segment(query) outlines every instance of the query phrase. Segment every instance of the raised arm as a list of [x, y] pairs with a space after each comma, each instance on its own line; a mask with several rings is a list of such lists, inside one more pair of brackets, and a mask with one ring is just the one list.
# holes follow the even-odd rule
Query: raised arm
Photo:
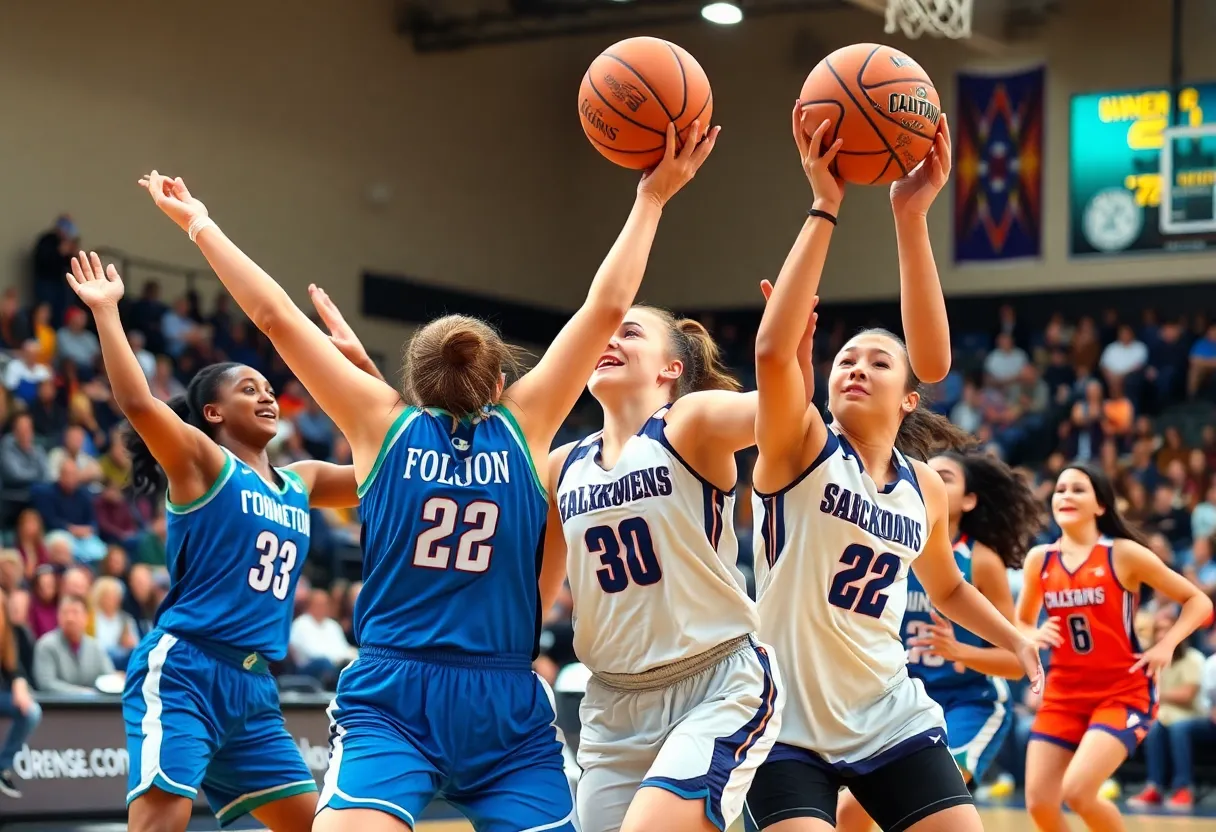
[[805, 173], [812, 184], [814, 200], [812, 209], [784, 263], [762, 318], [755, 344], [758, 406], [755, 429], [757, 445], [761, 455], [760, 480], [782, 486], [801, 471], [808, 447], [816, 454], [826, 440], [826, 426], [807, 398], [807, 382], [800, 358], [803, 338], [817, 302], [817, 292], [843, 193], [843, 184], [830, 173], [830, 165], [842, 143], [839, 139], [824, 151], [822, 144], [829, 122], [822, 122], [808, 141], [803, 127], [801, 107], [796, 104], [792, 114], [793, 132]]
[[364, 372], [381, 381], [386, 382], [380, 370], [372, 360], [361, 342], [340, 311], [324, 290], [314, 284], [309, 284], [309, 295], [320, 318], [330, 332], [329, 339], [339, 351], [353, 364]]
[[154, 171], [139, 183], [147, 188], [157, 206], [179, 225], [196, 243], [228, 291], [250, 319], [270, 340], [279, 355], [352, 444], [356, 466], [363, 476], [369, 472], [381, 442], [399, 409], [400, 397], [392, 387], [354, 366], [295, 304], [277, 282], [248, 257], [209, 218], [205, 204], [191, 196], [181, 178], [169, 179]]
[[1033, 691], [1041, 689], [1043, 674], [1036, 646], [1029, 640], [975, 587], [965, 581], [955, 561], [948, 530], [946, 489], [939, 475], [927, 465], [919, 461], [914, 461], [917, 478], [921, 485], [929, 516], [930, 528], [923, 552], [912, 563], [912, 570], [925, 589], [933, 605], [947, 618], [959, 624], [994, 645], [1016, 655], [1022, 668], [1029, 677]]
[[299, 476], [309, 496], [309, 506], [316, 508], [345, 508], [357, 506], [360, 502], [357, 493], [357, 484], [354, 466], [309, 459], [295, 462], [285, 468]]
[[539, 589], [542, 617], [548, 614], [560, 595], [562, 586], [567, 576], [567, 561], [568, 551], [562, 526], [562, 520], [557, 503], [557, 491], [559, 474], [575, 443], [569, 443], [550, 453], [548, 457], [546, 488], [550, 502], [545, 534], [542, 563], [539, 580]]
[[678, 152], [674, 124], [668, 128], [666, 157], [642, 179], [628, 219], [596, 275], [584, 303], [557, 336], [533, 369], [509, 387], [502, 399], [519, 420], [535, 459], [547, 454], [552, 438], [578, 399], [615, 330], [619, 328], [640, 287], [661, 214], [666, 202], [691, 180], [715, 146], [719, 127], [703, 135], [700, 123], [694, 121], [685, 144]]
[[90, 309], [96, 322], [104, 365], [115, 401], [166, 475], [172, 500], [182, 505], [202, 497], [219, 475], [226, 461], [223, 451], [197, 428], [189, 424], [171, 407], [154, 396], [123, 329], [117, 306], [124, 293], [124, 284], [114, 264], [104, 269], [96, 252], [87, 256], [82, 252], [72, 263], [72, 272], [66, 276], [70, 286]]
[[1200, 628], [1212, 623], [1213, 607], [1212, 600], [1187, 579], [1173, 570], [1150, 550], [1132, 540], [1118, 539], [1114, 545], [1114, 564], [1117, 578], [1124, 587], [1135, 587], [1143, 583], [1181, 606], [1179, 617], [1170, 628], [1152, 647], [1145, 651], [1131, 669], [1132, 673], [1143, 668], [1150, 676], [1157, 677], [1163, 669], [1171, 664], [1176, 648]]
[[942, 114], [934, 144], [926, 159], [908, 175], [892, 184], [890, 193], [895, 221], [900, 273], [901, 316], [911, 365], [915, 374], [925, 383], [936, 383], [948, 374], [951, 362], [950, 334], [944, 299], [927, 227], [927, 214], [935, 198], [947, 181], [951, 167], [951, 146], [947, 118]]

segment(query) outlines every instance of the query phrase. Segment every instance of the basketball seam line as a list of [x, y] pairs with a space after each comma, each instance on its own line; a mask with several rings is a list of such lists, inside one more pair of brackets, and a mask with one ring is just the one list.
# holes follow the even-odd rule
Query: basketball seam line
[[673, 121], [683, 116], [687, 108], [688, 98], [688, 89], [687, 76], [680, 57], [671, 43], [667, 41], [662, 41], [668, 48], [675, 60], [680, 71], [682, 82], [682, 102], [680, 111]]
[[[611, 53], [605, 51], [604, 56], [619, 63], [633, 74], [646, 88], [651, 94], [655, 102], [657, 102], [671, 123], [675, 123], [675, 119], [658, 93], [649, 85], [648, 81], [627, 62]], [[594, 81], [592, 83], [594, 87]]]
[[[882, 117], [895, 124], [922, 138], [933, 140], [936, 135], [926, 135], [917, 130], [908, 127], [900, 121], [878, 109], [877, 114]], [[867, 99], [869, 98], [868, 94], [869, 88], [864, 85], [862, 78], [865, 70], [872, 59], [873, 55], [877, 52], [877, 48], [866, 58], [858, 72], [857, 79], [858, 88], [866, 94]], [[910, 171], [905, 168], [900, 161], [899, 166], [906, 175]], [[891, 154], [896, 155], [893, 149]], [[940, 114], [940, 104], [938, 107]], [[931, 82], [928, 86], [932, 87]]]
[[[866, 110], [850, 91], [840, 75], [832, 65], [830, 59], [825, 58], [824, 63], [837, 81], [841, 88], [860, 113], [867, 121], [886, 147], [891, 156], [895, 157], [895, 151], [874, 122], [870, 119]], [[863, 64], [858, 76], [858, 82], [860, 87], [860, 76], [873, 54], [875, 54], [882, 46], [875, 46]], [[872, 185], [882, 174], [881, 174], [870, 181]], [[899, 163], [901, 171], [905, 172], [902, 163]], [[889, 168], [889, 164], [883, 168], [883, 173]], [[839, 121], [843, 122], [843, 116]]]
[[646, 131], [665, 137], [666, 131], [659, 131], [647, 125], [632, 119], [612, 106], [598, 89], [593, 78], [588, 71], [586, 77], [592, 90], [596, 95], [610, 111], [618, 115], [627, 122]]
[[591, 142], [604, 148], [610, 150], [614, 153], [634, 155], [652, 153], [666, 149], [664, 145], [657, 145], [651, 148], [638, 150], [625, 150], [614, 147], [588, 134], [588, 138]]

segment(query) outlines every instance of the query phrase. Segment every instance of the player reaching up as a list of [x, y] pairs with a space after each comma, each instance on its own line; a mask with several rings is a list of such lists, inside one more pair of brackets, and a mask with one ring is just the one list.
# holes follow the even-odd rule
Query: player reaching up
[[[311, 506], [356, 506], [354, 468], [310, 460], [277, 469], [270, 465], [266, 448], [277, 432], [279, 410], [274, 391], [259, 371], [237, 363], [211, 364], [195, 374], [183, 396], [164, 403], [155, 398], [124, 333], [118, 311], [124, 285], [114, 265], [103, 270], [99, 256], [80, 253], [67, 280], [95, 317], [107, 375], [118, 405], [131, 424], [127, 438], [135, 490], [147, 493], [167, 488], [167, 562], [172, 584], [157, 614], [156, 625], [130, 656], [123, 701], [130, 763], [128, 781], [129, 828], [137, 832], [180, 832], [187, 828], [200, 786], [222, 827], [250, 813], [274, 832], [306, 832], [316, 808], [316, 784], [284, 722], [276, 684], [267, 663], [285, 658], [293, 612], [295, 587], [309, 549]], [[357, 339], [345, 341], [351, 361], [371, 364]]]
[[[1161, 670], [1169, 665], [1176, 647], [1212, 619], [1212, 601], [1184, 577], [1172, 570], [1142, 543], [1117, 510], [1114, 490], [1108, 477], [1095, 466], [1074, 463], [1060, 472], [1052, 498], [1052, 514], [1063, 535], [1056, 543], [1034, 548], [1026, 559], [1024, 585], [1018, 607], [1019, 622], [1027, 629], [1034, 628], [1045, 605], [1049, 618], [1036, 633], [1052, 650], [1043, 701], [1034, 720], [1026, 761], [1026, 806], [1041, 832], [1061, 832], [1070, 829], [1061, 809], [1065, 803], [1095, 832], [1126, 829], [1116, 805], [1098, 795], [1100, 787], [1136, 749], [1157, 716], [1156, 680]], [[1182, 605], [1178, 620], [1156, 644], [1142, 653], [1132, 627], [1142, 587], [1146, 586]]]
[[[1017, 655], [991, 646], [973, 634], [939, 616], [913, 571], [908, 575], [908, 600], [901, 628], [907, 653], [909, 675], [922, 682], [927, 693], [944, 711], [949, 748], [966, 782], [979, 780], [1000, 749], [1013, 724], [1007, 679], [1021, 679], [1024, 673]], [[1015, 618], [1014, 605], [1006, 570], [1019, 567], [1040, 526], [1040, 503], [1028, 486], [1001, 461], [987, 454], [948, 451], [934, 456], [928, 462], [945, 484], [949, 509], [949, 533], [956, 562], [965, 579], [979, 590], [1011, 622]], [[848, 790], [843, 792], [838, 805], [838, 831], [869, 830], [873, 823]]]
[[933, 151], [921, 166], [892, 186], [901, 268], [901, 304], [908, 345], [884, 330], [866, 330], [851, 339], [835, 357], [828, 392], [831, 427], [805, 399], [796, 348], [815, 297], [844, 188], [829, 170], [840, 143], [824, 148], [825, 120], [808, 140], [796, 105], [792, 129], [816, 201], [784, 265], [757, 335], [756, 364], [760, 401], [755, 429], [759, 455], [752, 479], [764, 505], [756, 526], [763, 543], [757, 578], [762, 639], [774, 645], [788, 689], [779, 742], [759, 770], [748, 797], [748, 810], [759, 828], [795, 832], [833, 828], [838, 790], [846, 785], [885, 830], [979, 830], [980, 821], [946, 743], [942, 710], [908, 674], [900, 630], [912, 568], [936, 610], [1018, 657], [1037, 685], [1041, 674], [1036, 648], [960, 574], [951, 544], [946, 490], [939, 476], [923, 461], [934, 447], [967, 441], [946, 419], [921, 408], [917, 373], [930, 380], [943, 378], [949, 367], [948, 327], [924, 217], [948, 176], [949, 140], [943, 118]]
[[534, 460], [545, 460], [554, 434], [577, 400], [606, 345], [634, 301], [664, 204], [689, 181], [713, 149], [717, 130], [706, 132], [695, 121], [688, 141], [677, 154], [674, 125], [669, 131], [666, 157], [639, 185], [632, 210], [581, 306], [532, 370], [508, 385], [503, 372], [513, 368], [515, 352], [484, 322], [457, 314], [434, 320], [414, 334], [406, 351], [405, 394], [354, 370], [278, 285], [219, 230], [182, 182], [152, 173], [144, 182], [157, 205], [194, 239], [229, 291], [351, 443], [365, 523], [364, 583], [353, 622], [361, 654], [342, 674], [333, 706], [331, 758], [315, 826], [316, 831], [389, 832], [409, 827], [439, 792], [484, 832], [557, 831], [574, 829], [574, 808], [555, 727], [551, 692], [532, 672], [540, 612], [538, 576], [549, 499]]

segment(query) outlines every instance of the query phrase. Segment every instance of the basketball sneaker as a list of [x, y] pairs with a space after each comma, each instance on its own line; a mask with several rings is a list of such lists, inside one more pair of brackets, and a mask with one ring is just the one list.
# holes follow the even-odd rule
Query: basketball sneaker
[[22, 797], [22, 793], [16, 785], [14, 778], [14, 772], [10, 769], [0, 771], [0, 793], [10, 798], [17, 799]]

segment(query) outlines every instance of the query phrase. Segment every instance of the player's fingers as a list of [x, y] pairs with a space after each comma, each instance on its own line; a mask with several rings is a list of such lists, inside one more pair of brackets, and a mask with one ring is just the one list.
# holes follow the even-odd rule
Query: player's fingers
[[669, 122], [666, 131], [666, 138], [665, 159], [669, 160], [674, 159], [677, 153], [677, 149], [678, 143], [676, 130], [674, 122]]
[[952, 145], [948, 121], [946, 114], [942, 112], [939, 123], [939, 135], [943, 138], [947, 151], [950, 151]]
[[716, 146], [716, 142], [721, 130], [721, 126], [715, 126], [706, 133], [704, 139], [694, 148], [692, 158], [694, 165], [698, 168], [712, 152]]
[[171, 185], [174, 193], [178, 198], [184, 201], [191, 199], [191, 195], [184, 182], [180, 177], [175, 177], [172, 181]]
[[838, 137], [821, 157], [822, 161], [826, 164], [831, 164], [834, 159], [835, 159], [843, 144], [843, 140]]
[[90, 252], [89, 257], [89, 262], [94, 280], [95, 279], [104, 279], [105, 273], [100, 257], [98, 256], [96, 252]]
[[70, 267], [71, 271], [68, 277], [71, 278], [74, 284], [83, 283], [86, 279], [83, 273], [80, 263], [77, 258], [72, 258]]
[[1145, 666], [1147, 660], [1143, 654], [1137, 654], [1137, 660], [1129, 669], [1129, 674], [1135, 673]]
[[773, 285], [770, 280], [765, 279], [760, 282], [760, 288], [763, 296], [766, 301], [771, 298], [773, 290]]
[[116, 282], [121, 281], [121, 277], [115, 265], [112, 263], [107, 266], [106, 273], [107, 279], [112, 282]]
[[941, 615], [936, 609], [930, 609], [930, 617], [937, 626], [948, 625], [948, 620]]
[[805, 159], [808, 148], [808, 142], [803, 125], [803, 119], [804, 113], [800, 101], [796, 100], [793, 108], [792, 117], [793, 134], [799, 151], [800, 157]]
[[825, 157], [824, 139], [830, 124], [830, 120], [824, 119], [815, 129], [811, 137], [809, 148], [813, 159], [821, 159]]
[[679, 149], [677, 156], [682, 159], [690, 159], [696, 149], [703, 134], [700, 121], [695, 119], [693, 123], [689, 128], [683, 144]]

